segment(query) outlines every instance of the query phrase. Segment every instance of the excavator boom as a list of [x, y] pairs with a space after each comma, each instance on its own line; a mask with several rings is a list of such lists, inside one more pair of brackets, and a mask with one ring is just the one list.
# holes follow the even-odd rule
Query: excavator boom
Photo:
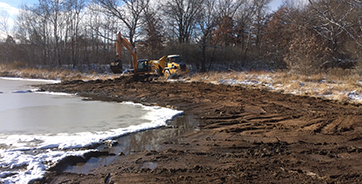
[[112, 63], [111, 64], [111, 69], [113, 73], [122, 73], [122, 47], [124, 47], [129, 51], [132, 56], [132, 64], [134, 72], [137, 73], [137, 67], [138, 55], [137, 51], [132, 45], [126, 38], [122, 37], [121, 33], [119, 31], [115, 45], [117, 54], [117, 57], [116, 62]]

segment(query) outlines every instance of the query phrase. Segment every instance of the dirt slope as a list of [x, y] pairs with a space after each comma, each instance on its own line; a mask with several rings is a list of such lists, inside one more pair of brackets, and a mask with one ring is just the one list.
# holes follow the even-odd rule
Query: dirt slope
[[[82, 82], [77, 81], [41, 86], [42, 90], [77, 93], [83, 96], [88, 96], [95, 99], [121, 101], [133, 101], [148, 104], [156, 104], [181, 109], [186, 113], [198, 115], [201, 120], [201, 131], [189, 132], [174, 140], [164, 142], [161, 150], [149, 152], [143, 152], [122, 156], [109, 166], [99, 168], [90, 174], [84, 175], [61, 173], [52, 173], [39, 182], [44, 183], [201, 183], [341, 183], [360, 183], [362, 179], [362, 108], [354, 105], [342, 104], [315, 98], [295, 96], [237, 87], [201, 83], [155, 82], [129, 77], [123, 77], [114, 80]], [[153, 169], [150, 165], [158, 164]]]

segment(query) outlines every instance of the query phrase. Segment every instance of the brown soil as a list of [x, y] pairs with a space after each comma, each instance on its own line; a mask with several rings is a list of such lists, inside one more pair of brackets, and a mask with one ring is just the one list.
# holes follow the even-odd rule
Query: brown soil
[[186, 114], [196, 114], [200, 119], [200, 131], [189, 132], [169, 141], [164, 142], [159, 150], [140, 152], [121, 156], [110, 165], [98, 168], [89, 174], [59, 173], [51, 172], [38, 183], [46, 183], [221, 183], [361, 183], [362, 177], [362, 108], [356, 105], [344, 104], [321, 99], [281, 94], [232, 86], [216, 85], [201, 83], [190, 83], [137, 80], [133, 77], [128, 76], [113, 80], [84, 82], [80, 81], [75, 81], [42, 86], [42, 90], [75, 93], [96, 99], [120, 101], [134, 101], [146, 104], [156, 104], [184, 110]]

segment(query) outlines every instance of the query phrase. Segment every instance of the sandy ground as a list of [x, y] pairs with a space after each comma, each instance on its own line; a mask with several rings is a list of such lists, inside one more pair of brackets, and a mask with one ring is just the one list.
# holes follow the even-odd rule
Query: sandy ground
[[110, 165], [98, 168], [88, 174], [61, 173], [51, 172], [35, 183], [361, 183], [362, 177], [362, 109], [359, 105], [344, 104], [316, 98], [296, 96], [231, 86], [196, 83], [153, 81], [128, 76], [110, 80], [99, 80], [86, 82], [80, 81], [74, 81], [42, 86], [41, 90], [76, 93], [99, 100], [126, 101], [133, 101], [145, 104], [157, 104], [182, 110], [187, 114], [192, 114], [198, 116], [200, 120], [200, 131], [192, 131], [161, 143], [161, 150], [139, 152], [121, 156]]

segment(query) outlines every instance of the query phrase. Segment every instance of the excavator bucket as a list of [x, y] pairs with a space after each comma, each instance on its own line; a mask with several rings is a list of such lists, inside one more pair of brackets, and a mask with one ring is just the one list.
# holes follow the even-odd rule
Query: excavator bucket
[[121, 74], [123, 71], [122, 65], [121, 61], [117, 60], [116, 61], [111, 63], [110, 65], [111, 71], [115, 74]]

